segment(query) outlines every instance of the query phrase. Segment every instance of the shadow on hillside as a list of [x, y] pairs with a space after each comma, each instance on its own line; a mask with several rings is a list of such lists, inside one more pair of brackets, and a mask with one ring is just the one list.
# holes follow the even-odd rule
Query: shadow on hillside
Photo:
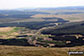
[[69, 37], [71, 36], [69, 36], [65, 36], [67, 37], [52, 37], [54, 40], [59, 41], [63, 41], [68, 42], [69, 41], [71, 43], [65, 43], [67, 44], [63, 45], [60, 46], [60, 44], [55, 46], [55, 47], [72, 47], [79, 46], [83, 46], [84, 44], [84, 37], [79, 37], [78, 39], [74, 36]]
[[0, 45], [7, 45], [20, 46], [32, 46], [34, 45], [30, 45], [27, 41], [27, 39], [0, 39]]
[[[17, 46], [33, 46], [35, 45], [31, 45], [29, 44], [27, 39], [0, 39], [0, 45], [4, 45]], [[84, 44], [84, 40], [79, 39], [77, 40], [72, 41], [72, 43], [64, 45], [59, 46], [61, 45], [60, 44], [58, 45], [53, 46], [56, 47], [72, 47], [79, 46], [83, 46]]]

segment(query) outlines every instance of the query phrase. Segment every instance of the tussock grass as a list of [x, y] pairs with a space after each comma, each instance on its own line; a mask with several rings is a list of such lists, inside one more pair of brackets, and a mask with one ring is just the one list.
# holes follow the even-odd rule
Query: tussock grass
[[[37, 47], [29, 47], [25, 46], [27, 47], [23, 46], [5, 46], [1, 45], [0, 48], [0, 56], [68, 56], [67, 52], [70, 50], [73, 51], [84, 51], [84, 46], [72, 47], [66, 48], [68, 47], [62, 48], [51, 48]], [[81, 56], [83, 56], [82, 54]]]

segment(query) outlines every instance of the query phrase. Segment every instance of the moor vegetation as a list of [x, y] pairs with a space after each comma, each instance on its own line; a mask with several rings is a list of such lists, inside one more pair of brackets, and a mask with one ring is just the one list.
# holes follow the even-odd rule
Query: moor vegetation
[[[30, 47], [18, 46], [20, 47], [16, 46], [10, 46], [0, 45], [0, 56], [68, 56], [68, 54], [69, 56], [68, 51], [83, 51], [84, 50], [84, 46], [79, 47], [81, 46], [74, 47], [72, 47], [66, 48], [68, 47], [62, 48], [46, 48], [34, 47]], [[72, 56], [79, 56], [79, 55], [69, 55]], [[81, 56], [84, 56], [84, 55], [80, 55]]]
[[50, 34], [54, 35], [59, 34], [57, 35], [62, 34], [83, 34], [84, 32], [83, 28], [84, 30], [84, 22], [75, 22], [73, 23], [68, 23], [63, 25], [57, 26], [59, 27], [54, 27], [54, 29], [47, 29], [42, 31], [43, 34]]
[[[32, 10], [28, 9], [23, 9], [7, 10], [0, 10], [0, 56], [69, 56], [68, 51], [84, 51], [84, 7], [75, 6], [73, 7], [67, 7], [51, 8], [42, 8], [30, 9]], [[81, 56], [84, 56], [84, 54], [82, 55], [80, 55]], [[75, 55], [70, 55], [71, 56], [75, 56]], [[79, 55], [76, 55], [76, 56], [80, 56]], [[81, 22], [78, 21], [83, 21]]]

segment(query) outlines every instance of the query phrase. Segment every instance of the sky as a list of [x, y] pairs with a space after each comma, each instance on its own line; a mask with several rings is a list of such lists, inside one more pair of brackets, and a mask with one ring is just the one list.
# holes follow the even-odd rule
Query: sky
[[9, 9], [22, 8], [38, 8], [41, 7], [39, 8], [44, 7], [58, 7], [71, 6], [84, 6], [84, 0], [0, 0], [0, 9]]

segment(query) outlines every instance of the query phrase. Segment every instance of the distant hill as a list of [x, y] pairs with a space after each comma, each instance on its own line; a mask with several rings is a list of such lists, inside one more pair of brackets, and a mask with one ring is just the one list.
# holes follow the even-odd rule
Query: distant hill
[[[84, 6], [71, 6], [69, 7], [64, 7], [50, 8], [21, 8], [10, 10], [0, 10], [0, 24], [3, 23], [15, 23], [20, 22], [18, 23], [23, 22], [47, 22], [45, 21], [49, 22], [52, 21], [53, 22], [57, 22], [61, 21], [61, 23], [65, 21], [65, 22], [68, 21], [69, 22], [80, 21], [84, 20], [83, 18], [84, 18], [83, 14], [84, 16]], [[36, 15], [38, 16], [35, 16]]]
[[68, 6], [66, 7], [58, 7], [54, 8], [56, 7], [50, 8], [52, 7], [44, 8], [18, 8], [14, 10], [20, 10], [24, 11], [29, 10], [84, 10], [84, 6]]
[[41, 10], [84, 10], [84, 6], [66, 6], [68, 7], [63, 7], [51, 8], [38, 8]]
[[71, 10], [84, 10], [84, 6], [72, 6], [68, 7], [62, 7], [56, 9], [60, 9]]
[[38, 14], [49, 14], [46, 12], [40, 12], [32, 11], [28, 11], [24, 12], [26, 11], [13, 10], [0, 10], [0, 18], [28, 18], [33, 15]]

